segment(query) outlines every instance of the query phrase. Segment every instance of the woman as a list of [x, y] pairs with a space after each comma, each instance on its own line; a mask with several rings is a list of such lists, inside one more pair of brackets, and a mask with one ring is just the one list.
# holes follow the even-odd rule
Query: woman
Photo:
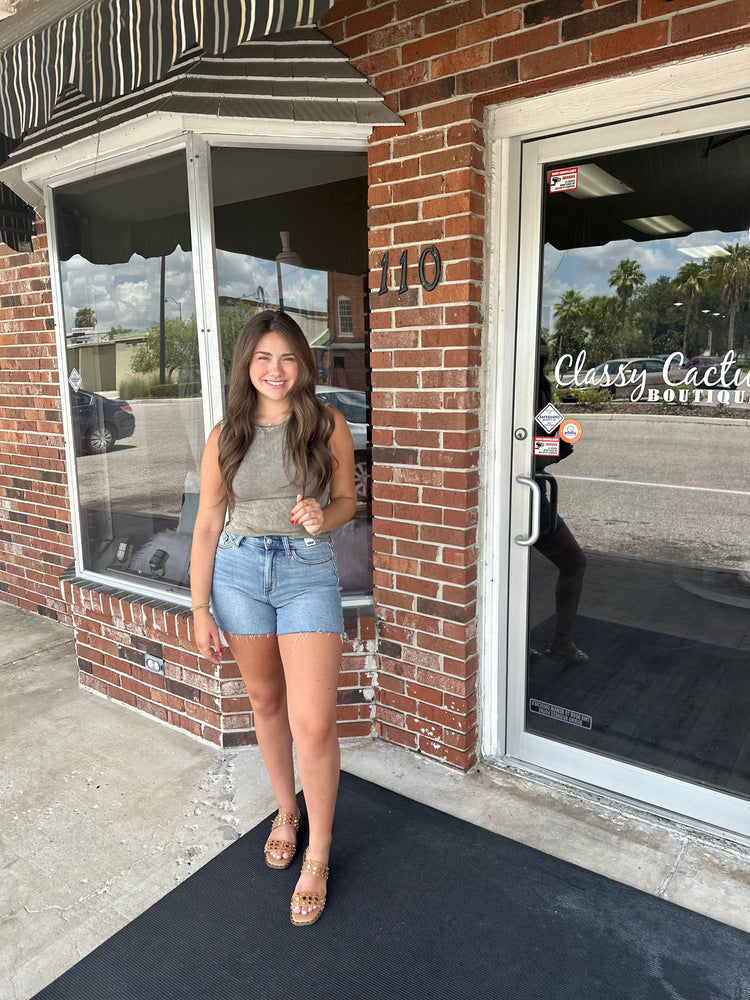
[[211, 431], [202, 459], [199, 509], [194, 530], [191, 563], [191, 586], [196, 642], [202, 655], [215, 664], [221, 663], [221, 629], [243, 677], [251, 701], [258, 742], [279, 807], [265, 850], [266, 863], [274, 869], [288, 868], [295, 854], [300, 817], [296, 800], [292, 748], [294, 742], [307, 811], [309, 840], [290, 910], [291, 922], [300, 927], [318, 920], [325, 905], [327, 866], [340, 765], [336, 723], [337, 682], [342, 650], [343, 621], [338, 578], [330, 533], [353, 517], [356, 507], [353, 443], [343, 414], [315, 395], [316, 372], [313, 354], [298, 324], [285, 313], [265, 311], [249, 321], [239, 335], [233, 357], [226, 420]]

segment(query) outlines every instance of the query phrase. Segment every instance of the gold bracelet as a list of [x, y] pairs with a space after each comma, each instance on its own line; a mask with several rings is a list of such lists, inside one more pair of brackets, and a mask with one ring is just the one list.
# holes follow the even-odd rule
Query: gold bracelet
[[195, 612], [197, 610], [204, 608], [208, 608], [210, 607], [210, 603], [203, 603], [205, 604], [201, 604], [194, 606], [193, 605], [190, 609], [191, 612]]

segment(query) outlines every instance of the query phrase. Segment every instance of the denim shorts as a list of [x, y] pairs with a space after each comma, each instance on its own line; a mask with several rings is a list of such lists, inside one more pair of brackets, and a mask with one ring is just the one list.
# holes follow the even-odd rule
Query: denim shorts
[[217, 545], [212, 583], [211, 606], [215, 619], [221, 630], [230, 635], [281, 635], [312, 632], [344, 634], [339, 580], [331, 541], [281, 536], [239, 536], [223, 531]]

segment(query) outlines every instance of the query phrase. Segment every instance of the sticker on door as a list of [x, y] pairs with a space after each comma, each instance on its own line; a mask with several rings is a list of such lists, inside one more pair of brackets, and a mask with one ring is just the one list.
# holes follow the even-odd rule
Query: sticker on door
[[544, 702], [534, 698], [530, 698], [529, 703], [530, 711], [564, 723], [591, 730], [592, 728], [592, 717], [569, 709]]

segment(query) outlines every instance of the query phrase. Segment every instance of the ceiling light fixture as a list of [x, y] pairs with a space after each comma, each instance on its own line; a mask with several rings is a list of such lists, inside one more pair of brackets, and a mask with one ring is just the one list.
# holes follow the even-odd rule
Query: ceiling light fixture
[[622, 220], [625, 224], [645, 234], [661, 236], [673, 234], [692, 232], [691, 227], [675, 217], [670, 215], [663, 215]]
[[714, 256], [728, 256], [729, 254], [726, 248], [716, 245], [710, 245], [706, 246], [677, 247], [677, 252], [681, 253], [687, 256], [698, 260], [702, 260]]

